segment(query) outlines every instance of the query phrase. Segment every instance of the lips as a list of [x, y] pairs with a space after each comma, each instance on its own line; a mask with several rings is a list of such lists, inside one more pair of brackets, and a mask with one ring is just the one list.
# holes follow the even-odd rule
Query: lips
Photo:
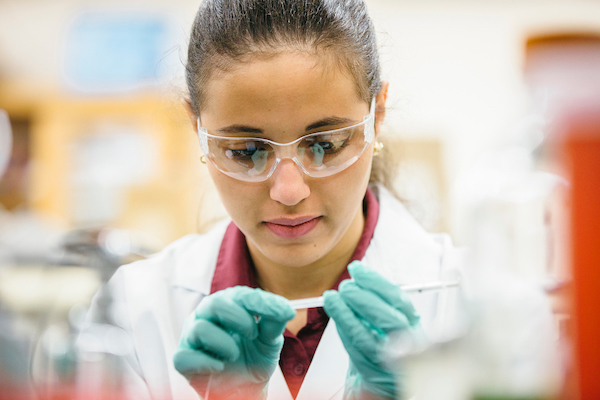
[[307, 234], [315, 228], [320, 221], [321, 217], [309, 216], [311, 217], [291, 218], [280, 218], [267, 221], [265, 223], [269, 230], [279, 237], [286, 238], [298, 238]]

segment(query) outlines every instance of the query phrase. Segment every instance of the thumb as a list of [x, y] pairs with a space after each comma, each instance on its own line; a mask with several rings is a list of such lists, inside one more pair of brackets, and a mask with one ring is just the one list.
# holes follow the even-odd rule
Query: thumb
[[275, 319], [267, 317], [261, 317], [258, 323], [258, 340], [262, 343], [266, 345], [272, 345], [276, 344], [283, 333], [285, 331], [286, 325], [289, 320], [285, 320]]

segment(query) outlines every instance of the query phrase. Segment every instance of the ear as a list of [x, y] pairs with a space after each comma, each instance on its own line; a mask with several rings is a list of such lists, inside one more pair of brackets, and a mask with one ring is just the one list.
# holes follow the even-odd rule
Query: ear
[[390, 83], [386, 81], [382, 81], [381, 91], [376, 95], [375, 114], [375, 131], [377, 135], [380, 130], [385, 117], [386, 108], [385, 107], [387, 99], [388, 88]]
[[192, 107], [190, 100], [187, 98], [183, 98], [182, 97], [181, 102], [185, 109], [192, 124], [194, 131], [197, 133], [198, 130], [197, 121], [198, 116], [197, 116]]

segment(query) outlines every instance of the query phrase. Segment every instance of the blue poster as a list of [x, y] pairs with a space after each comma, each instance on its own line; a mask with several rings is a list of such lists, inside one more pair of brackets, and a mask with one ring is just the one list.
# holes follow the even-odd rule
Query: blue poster
[[91, 92], [121, 92], [156, 83], [161, 77], [159, 64], [169, 50], [167, 22], [158, 15], [105, 13], [85, 13], [77, 18], [68, 31], [65, 50], [64, 74], [68, 85], [77, 90]]

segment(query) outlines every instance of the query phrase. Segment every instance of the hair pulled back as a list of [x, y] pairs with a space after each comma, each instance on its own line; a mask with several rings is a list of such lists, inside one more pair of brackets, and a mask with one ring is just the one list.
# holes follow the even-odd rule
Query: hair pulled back
[[328, 55], [345, 67], [355, 80], [359, 96], [368, 102], [380, 91], [380, 70], [374, 28], [367, 12], [366, 6], [362, 0], [203, 0], [193, 24], [188, 51], [188, 59], [186, 67], [186, 79], [192, 108], [198, 116], [207, 94], [203, 90], [212, 75], [218, 71], [225, 71], [233, 64], [254, 56], [276, 54], [284, 48], [312, 51], [319, 55]]

